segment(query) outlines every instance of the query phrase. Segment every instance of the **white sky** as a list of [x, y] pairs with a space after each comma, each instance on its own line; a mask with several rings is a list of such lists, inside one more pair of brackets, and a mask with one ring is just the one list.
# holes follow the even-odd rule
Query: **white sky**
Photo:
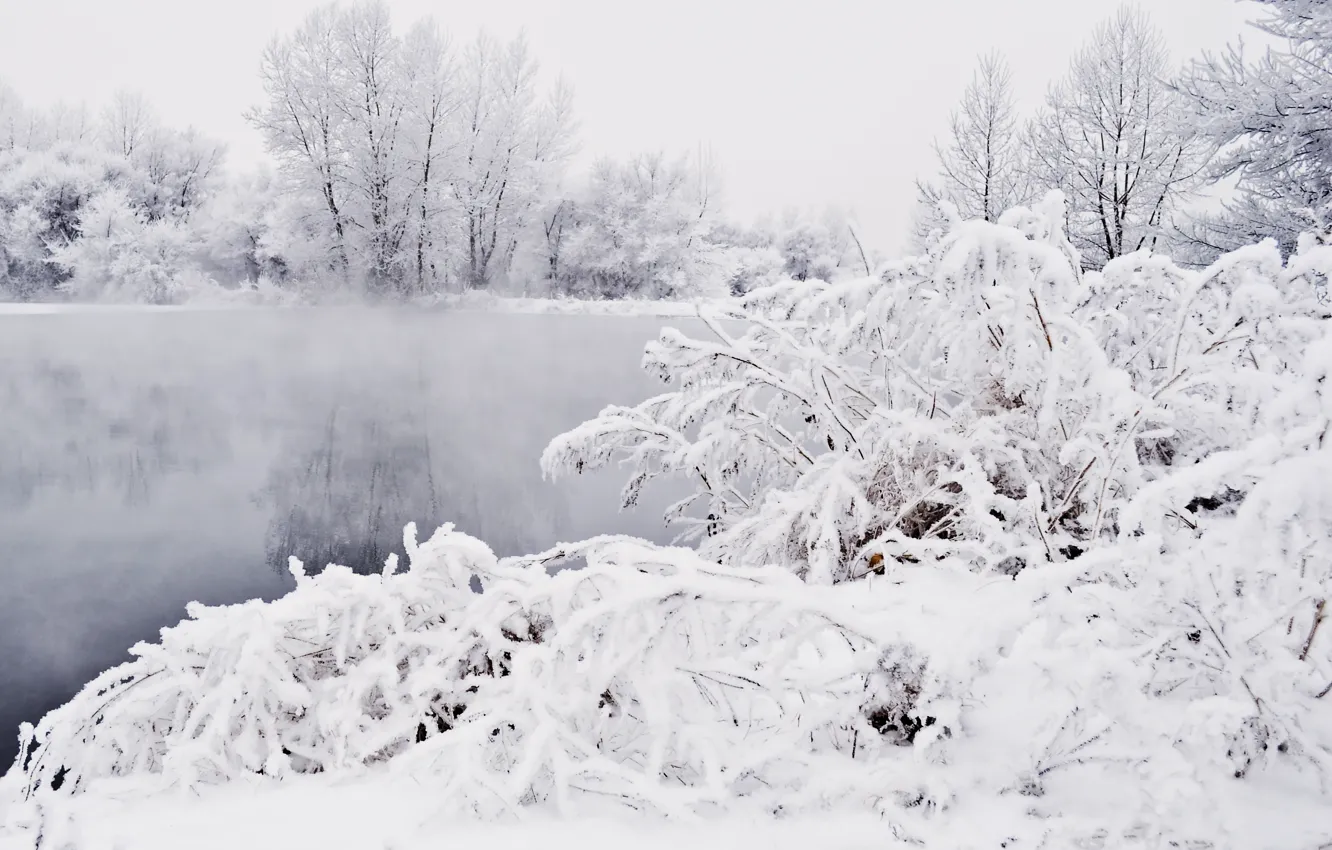
[[[460, 41], [483, 29], [505, 37], [524, 29], [546, 72], [562, 74], [574, 87], [584, 158], [659, 150], [675, 153], [709, 145], [723, 170], [725, 198], [730, 210], [743, 217], [791, 206], [839, 205], [855, 210], [865, 241], [889, 250], [899, 247], [909, 224], [915, 176], [932, 168], [931, 139], [945, 129], [949, 111], [970, 78], [977, 54], [996, 48], [1008, 55], [1023, 105], [1035, 104], [1095, 24], [1115, 11], [1114, 0], [494, 0], [388, 0], [400, 29], [430, 13]], [[193, 126], [227, 142], [235, 165], [263, 158], [262, 142], [241, 115], [263, 97], [256, 77], [260, 51], [274, 33], [291, 30], [318, 2], [306, 0], [0, 0], [0, 74], [30, 105], [85, 101], [96, 109], [120, 88], [141, 91], [169, 125]], [[1179, 60], [1222, 45], [1242, 33], [1253, 6], [1233, 0], [1143, 0]]]

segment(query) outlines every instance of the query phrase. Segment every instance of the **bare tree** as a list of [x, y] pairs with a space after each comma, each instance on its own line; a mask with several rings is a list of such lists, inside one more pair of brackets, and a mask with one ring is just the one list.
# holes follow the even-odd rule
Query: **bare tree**
[[1193, 187], [1206, 160], [1204, 144], [1174, 118], [1180, 101], [1168, 86], [1169, 60], [1161, 38], [1145, 13], [1127, 6], [1101, 25], [1076, 55], [1066, 77], [1050, 89], [1045, 107], [1029, 128], [1034, 176], [1046, 187], [1062, 189], [1068, 198], [1068, 236], [1081, 253], [1084, 267], [1095, 268], [1118, 256], [1145, 248], [1160, 248], [1172, 212]]
[[545, 103], [539, 101], [536, 86], [537, 66], [523, 37], [502, 46], [483, 34], [468, 53], [463, 76], [464, 99], [460, 115], [460, 159], [452, 189], [461, 208], [466, 245], [465, 273], [469, 287], [484, 287], [506, 272], [518, 239], [552, 167], [558, 164], [568, 155], [573, 128], [571, 92], [559, 84]]
[[340, 107], [338, 90], [341, 62], [337, 41], [337, 12], [333, 6], [315, 10], [293, 35], [271, 41], [261, 59], [261, 79], [269, 102], [265, 107], [249, 111], [247, 118], [264, 134], [269, 149], [301, 188], [310, 188], [319, 195], [333, 239], [332, 262], [344, 274], [348, 271], [347, 218], [342, 206], [347, 187], [343, 139], [344, 110]]
[[460, 106], [457, 85], [457, 69], [448, 40], [433, 22], [423, 21], [414, 26], [407, 36], [405, 47], [413, 96], [409, 108], [414, 125], [411, 167], [415, 175], [417, 224], [415, 246], [415, 284], [418, 291], [424, 291], [436, 282], [439, 272], [436, 262], [437, 242], [442, 243], [448, 234], [439, 221], [444, 193], [436, 190], [448, 177], [449, 156], [453, 151], [448, 132], [449, 123]]
[[148, 141], [157, 128], [157, 120], [142, 94], [120, 91], [114, 96], [111, 105], [105, 110], [102, 121], [106, 142], [112, 149], [128, 159], [132, 158], [141, 146]]
[[933, 144], [940, 167], [936, 183], [917, 182], [921, 210], [918, 228], [930, 229], [937, 217], [936, 211], [941, 201], [952, 203], [963, 218], [996, 221], [1005, 210], [1026, 203], [1030, 197], [1009, 67], [1001, 55], [991, 54], [982, 58], [958, 108], [952, 113], [947, 144]]

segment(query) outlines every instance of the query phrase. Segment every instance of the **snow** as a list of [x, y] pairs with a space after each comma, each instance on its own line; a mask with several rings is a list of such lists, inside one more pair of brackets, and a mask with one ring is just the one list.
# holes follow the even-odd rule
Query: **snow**
[[[354, 781], [302, 776], [298, 781], [255, 781], [185, 793], [170, 790], [151, 793], [128, 782], [108, 787], [104, 793], [51, 804], [45, 815], [47, 841], [67, 839], [80, 850], [181, 850], [238, 850], [443, 850], [460, 847], [493, 850], [595, 850], [630, 847], [642, 850], [714, 850], [753, 846], [781, 850], [891, 848], [909, 846], [892, 838], [891, 829], [873, 816], [825, 817], [782, 820], [733, 818], [692, 823], [603, 818], [572, 821], [536, 817], [519, 822], [482, 823], [438, 816], [438, 789], [427, 782], [374, 774]], [[31, 850], [34, 846], [32, 834], [7, 833], [0, 826], [0, 850]]]
[[[632, 820], [635, 844], [721, 820], [742, 841], [751, 822], [849, 817], [885, 841], [929, 847], [1317, 847], [1332, 841], [1332, 652], [1324, 621], [1332, 591], [1331, 333], [1318, 285], [1332, 267], [1332, 249], [1308, 243], [1287, 262], [1272, 242], [1241, 249], [1198, 271], [1140, 252], [1085, 274], [1063, 229], [1063, 198], [1054, 192], [1037, 207], [955, 226], [923, 256], [884, 266], [882, 277], [836, 283], [786, 281], [704, 314], [701, 338], [666, 328], [642, 361], [669, 389], [632, 408], [619, 405], [553, 439], [541, 462], [548, 473], [574, 473], [629, 460], [628, 503], [644, 479], [671, 474], [690, 482], [708, 511], [698, 550], [609, 535], [507, 558], [447, 523], [422, 543], [413, 524], [378, 575], [290, 564], [296, 589], [271, 603], [189, 608], [189, 616], [22, 734], [28, 758], [3, 780], [0, 821], [31, 837], [48, 809], [96, 831], [119, 783], [207, 796], [279, 783], [303, 790], [341, 782], [383, 790], [411, 781], [429, 790], [431, 824], [561, 819], [581, 846], [590, 837], [572, 823]], [[373, 840], [412, 843], [394, 819]]]

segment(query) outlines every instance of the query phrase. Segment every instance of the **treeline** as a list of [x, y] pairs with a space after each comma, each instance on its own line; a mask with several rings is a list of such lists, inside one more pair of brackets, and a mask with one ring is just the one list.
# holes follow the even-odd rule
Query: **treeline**
[[1254, 26], [1280, 42], [1251, 61], [1237, 45], [1174, 68], [1160, 35], [1144, 12], [1127, 6], [1099, 27], [1075, 55], [1065, 76], [1050, 87], [1043, 104], [1029, 116], [1018, 115], [1008, 66], [998, 54], [984, 57], [952, 118], [949, 134], [936, 147], [939, 170], [933, 179], [919, 182], [919, 203], [914, 235], [917, 248], [924, 248], [951, 215], [995, 221], [1008, 208], [1031, 203], [1052, 187], [1062, 190], [1069, 202], [1065, 227], [1086, 268], [1098, 268], [1118, 256], [1148, 248], [1200, 266], [1231, 250], [1272, 237], [1288, 255], [1302, 234], [1325, 240], [1332, 215], [1332, 5], [1324, 0], [1257, 0], [1262, 16]]
[[400, 299], [475, 288], [536, 295], [687, 297], [741, 291], [775, 274], [830, 276], [836, 268], [869, 268], [844, 215], [791, 213], [755, 227], [741, 227], [723, 217], [715, 168], [704, 154], [674, 158], [658, 153], [597, 162], [588, 177], [572, 187], [566, 170], [577, 143], [571, 90], [561, 83], [543, 86], [536, 61], [522, 38], [505, 43], [485, 35], [457, 45], [429, 18], [399, 33], [381, 1], [317, 9], [296, 31], [274, 38], [263, 53], [260, 70], [267, 100], [246, 117], [262, 134], [278, 168], [245, 175], [223, 172], [221, 146], [194, 133], [164, 128], [139, 96], [122, 95], [100, 116], [81, 108], [28, 109], [12, 91], [0, 90], [0, 293], [16, 299], [79, 298], [171, 303], [246, 281], [308, 297], [347, 292]]
[[[266, 100], [246, 116], [266, 141], [277, 168], [242, 175], [222, 169], [223, 146], [196, 133], [164, 127], [140, 96], [121, 95], [100, 115], [65, 106], [32, 110], [0, 84], [0, 297], [15, 299], [105, 299], [162, 303], [192, 299], [246, 285], [277, 298], [316, 298], [344, 293], [399, 299], [479, 289], [511, 294], [685, 299], [743, 291], [779, 276], [827, 278], [872, 271], [875, 265], [843, 213], [793, 213], [743, 227], [724, 213], [715, 166], [705, 153], [675, 157], [654, 153], [600, 161], [577, 179], [568, 170], [578, 143], [572, 92], [561, 82], [546, 84], [524, 40], [455, 42], [430, 18], [399, 31], [381, 1], [315, 10], [298, 29], [272, 39], [259, 64]], [[984, 58], [937, 149], [939, 173], [920, 184], [913, 244], [923, 252], [952, 216], [990, 220], [1057, 187], [1068, 199], [1066, 230], [1087, 269], [1141, 249], [1167, 251], [1185, 263], [1204, 264], [1223, 252], [1271, 236], [1289, 254], [1302, 233], [1326, 234], [1331, 193], [1332, 15], [1325, 0], [1266, 1], [1259, 28], [1283, 41], [1253, 62], [1236, 47], [1176, 69], [1146, 14], [1127, 7], [1096, 30], [1032, 115], [1019, 115], [1007, 66], [998, 55]]]

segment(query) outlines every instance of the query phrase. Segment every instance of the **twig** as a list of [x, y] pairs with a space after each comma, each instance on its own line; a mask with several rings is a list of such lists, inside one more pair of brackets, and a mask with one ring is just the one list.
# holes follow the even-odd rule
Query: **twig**
[[1047, 324], [1043, 316], [1038, 299], [1034, 290], [1029, 290], [1033, 299], [1033, 303], [1045, 337], [1049, 350], [1053, 352], [1053, 347], [1052, 338]]
[[865, 269], [866, 276], [872, 276], [872, 272], [862, 245], [853, 227], [848, 223], [848, 229], [857, 247]]
[[1045, 551], [1047, 562], [1052, 562], [1053, 560], [1052, 554], [1045, 531], [1041, 528], [1041, 524], [1037, 521], [1036, 527]]
[[1202, 351], [1203, 355], [1209, 354], [1214, 350], [1223, 345], [1251, 338], [1249, 335], [1244, 335], [1239, 337], [1226, 337], [1215, 342]]
[[1110, 460], [1097, 501], [1097, 510], [1091, 540], [1099, 539], [1104, 511], [1104, 503], [1111, 480], [1111, 476], [1122, 452], [1132, 439], [1142, 418], [1142, 413], [1140, 409], [1135, 413], [1135, 418], [1129, 426], [1125, 435]]
[[1086, 476], [1096, 459], [1094, 456], [1078, 475], [1059, 508], [1052, 516], [1049, 523], [1048, 530], [1052, 533], [1055, 526], [1061, 518], [1062, 519], [1078, 490], [1084, 481]]
[[1172, 516], [1179, 520], [1190, 528], [1190, 530], [1197, 530], [1197, 524], [1180, 514], [1177, 510], [1172, 509], [1165, 515]]
[[1326, 599], [1317, 599], [1315, 605], [1315, 613], [1312, 625], [1304, 643], [1299, 657], [1300, 662], [1306, 660], [1319, 627], [1322, 621], [1326, 603]]

